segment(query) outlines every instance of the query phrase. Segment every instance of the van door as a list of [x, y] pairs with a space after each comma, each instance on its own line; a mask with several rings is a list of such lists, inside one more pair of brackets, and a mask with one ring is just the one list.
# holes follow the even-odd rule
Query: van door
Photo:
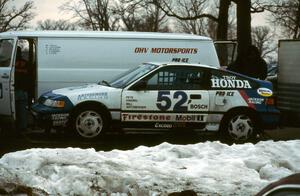
[[13, 54], [15, 50], [15, 46], [16, 40], [7, 38], [8, 39], [0, 39], [0, 115], [2, 115], [11, 116], [14, 112], [14, 89], [12, 85], [13, 85], [14, 77], [12, 66], [14, 59], [14, 55]]
[[233, 41], [215, 41], [214, 43], [218, 56], [220, 64], [220, 66], [227, 66], [231, 64], [236, 60], [237, 52], [237, 42]]

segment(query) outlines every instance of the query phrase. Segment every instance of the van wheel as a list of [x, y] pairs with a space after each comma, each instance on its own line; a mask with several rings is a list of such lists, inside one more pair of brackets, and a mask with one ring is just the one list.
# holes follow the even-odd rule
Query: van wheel
[[256, 126], [257, 122], [253, 114], [247, 111], [242, 111], [238, 112], [234, 112], [230, 113], [225, 116], [220, 128], [221, 137], [223, 137], [220, 139], [226, 139], [235, 142], [245, 142], [251, 140], [249, 139], [253, 139], [257, 132], [257, 130]]
[[95, 109], [95, 107], [86, 107], [80, 109], [76, 111], [74, 115], [72, 124], [78, 135], [84, 138], [88, 139], [92, 139], [97, 137], [102, 134], [103, 134], [107, 127], [107, 118], [104, 113], [101, 109]]

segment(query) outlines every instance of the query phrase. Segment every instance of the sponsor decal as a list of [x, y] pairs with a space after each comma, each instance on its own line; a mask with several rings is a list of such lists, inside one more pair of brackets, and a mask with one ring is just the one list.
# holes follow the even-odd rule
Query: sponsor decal
[[242, 97], [246, 103], [247, 103], [250, 108], [256, 109], [255, 105], [253, 103], [249, 102], [248, 101], [249, 97], [245, 91], [246, 90], [240, 90], [239, 92]]
[[77, 99], [78, 101], [85, 100], [101, 99], [108, 99], [108, 94], [106, 92], [103, 92], [99, 93], [90, 93], [78, 95]]
[[170, 61], [175, 62], [179, 62], [188, 63], [189, 62], [189, 58], [172, 58], [172, 60]]
[[71, 87], [67, 88], [67, 89], [71, 91], [74, 90], [83, 89], [89, 87], [89, 85], [84, 85], [82, 86]]
[[176, 115], [176, 121], [183, 122], [203, 122], [204, 116], [202, 115]]
[[225, 94], [225, 91], [217, 91], [216, 94], [218, 96], [225, 96], [226, 92]]
[[3, 92], [2, 83], [0, 83], [0, 99], [4, 98], [3, 97]]
[[167, 124], [155, 123], [154, 127], [157, 128], [165, 128], [169, 129], [173, 127], [173, 125], [171, 124]]
[[65, 114], [52, 114], [51, 117], [53, 126], [61, 126], [66, 124], [68, 120], [69, 114], [67, 113], [63, 113]]
[[126, 96], [125, 99], [126, 97], [126, 102], [138, 102], [138, 101], [136, 98], [135, 100], [133, 96]]
[[137, 113], [122, 113], [122, 121], [136, 121], [147, 122], [152, 121], [165, 122], [202, 122], [206, 119], [203, 118], [206, 116], [199, 114], [179, 114], [159, 113], [143, 113], [145, 114]]
[[126, 109], [146, 109], [146, 106], [142, 105], [135, 105], [133, 104], [138, 104], [138, 100], [136, 98], [135, 100], [133, 96], [127, 96], [125, 97], [126, 101]]
[[223, 76], [223, 79], [230, 80], [236, 80], [236, 76], [231, 76], [233, 75], [229, 76], [231, 75], [227, 76]]
[[139, 106], [133, 105], [130, 103], [126, 103], [126, 109], [146, 109], [146, 106]]
[[202, 104], [189, 104], [189, 108], [192, 109], [197, 109], [204, 110], [208, 109], [208, 105]]
[[223, 91], [217, 91], [216, 94], [218, 96], [226, 96], [224, 95], [229, 96], [234, 96], [234, 92], [230, 91], [227, 92]]
[[122, 113], [122, 121], [171, 121], [171, 115], [167, 114], [149, 114], [131, 113]]
[[262, 98], [248, 98], [248, 103], [255, 104], [262, 104], [264, 101], [264, 99]]
[[46, 43], [45, 48], [46, 55], [56, 55], [56, 54], [61, 52], [61, 46], [56, 45], [52, 44], [47, 44]]
[[245, 88], [249, 89], [252, 88], [248, 80], [238, 80], [234, 79], [214, 78], [212, 79], [211, 80], [212, 84], [211, 87], [214, 88]]
[[141, 54], [151, 53], [154, 54], [196, 54], [198, 53], [198, 49], [196, 48], [149, 48], [137, 47], [134, 49], [134, 53]]
[[52, 114], [51, 117], [52, 120], [63, 120], [68, 119], [66, 118], [70, 115], [67, 113], [63, 113], [65, 114]]
[[257, 93], [262, 96], [265, 97], [269, 97], [273, 95], [273, 94], [272, 90], [271, 90], [267, 88], [259, 88], [258, 90], [257, 88]]
[[228, 92], [227, 91], [226, 96], [234, 96], [234, 92]]

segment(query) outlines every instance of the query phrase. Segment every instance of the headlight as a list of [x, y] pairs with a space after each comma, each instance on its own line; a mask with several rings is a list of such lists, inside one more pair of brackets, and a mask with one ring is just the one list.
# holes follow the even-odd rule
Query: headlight
[[65, 105], [65, 101], [57, 100], [46, 99], [43, 104], [47, 106], [52, 107], [63, 108]]

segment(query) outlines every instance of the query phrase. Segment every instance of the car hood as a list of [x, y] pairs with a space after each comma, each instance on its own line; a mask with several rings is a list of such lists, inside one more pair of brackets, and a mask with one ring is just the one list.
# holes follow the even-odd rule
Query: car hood
[[116, 88], [112, 87], [105, 86], [96, 84], [86, 84], [86, 85], [71, 87], [64, 88], [53, 90], [52, 93], [57, 94], [70, 96], [71, 95], [76, 95], [89, 93], [94, 92], [108, 92], [117, 90]]

